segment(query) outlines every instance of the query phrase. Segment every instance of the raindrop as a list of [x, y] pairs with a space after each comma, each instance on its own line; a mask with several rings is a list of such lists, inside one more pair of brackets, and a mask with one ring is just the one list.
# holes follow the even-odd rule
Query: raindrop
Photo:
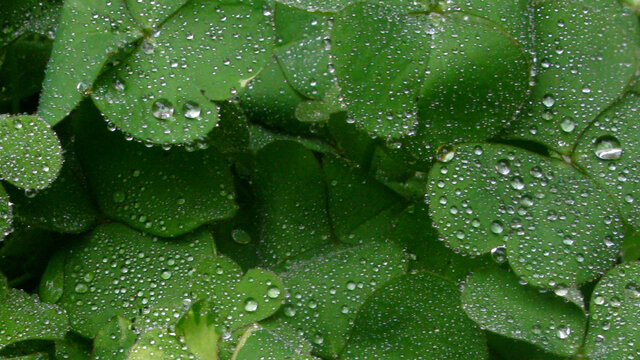
[[625, 287], [624, 292], [626, 296], [633, 299], [637, 299], [640, 298], [640, 287], [638, 284], [632, 283], [628, 283]]
[[161, 99], [156, 101], [152, 104], [152, 113], [155, 118], [163, 120], [167, 119], [173, 116], [174, 110], [172, 103], [165, 99]]
[[565, 326], [559, 326], [557, 330], [557, 334], [558, 338], [563, 339], [564, 339], [568, 338], [571, 333], [571, 329]]
[[257, 311], [258, 307], [258, 303], [255, 299], [251, 298], [250, 298], [245, 301], [244, 309], [248, 312], [253, 312]]
[[125, 194], [124, 193], [120, 191], [116, 191], [113, 195], [113, 201], [117, 203], [121, 203], [124, 202], [125, 198]]
[[189, 101], [185, 103], [183, 107], [182, 112], [185, 117], [189, 119], [195, 119], [201, 116], [201, 108], [199, 104], [195, 102], [191, 101]]
[[620, 142], [614, 137], [609, 135], [605, 135], [596, 139], [594, 143], [595, 147], [595, 155], [599, 158], [605, 160], [615, 160], [619, 159], [622, 155], [623, 151]]
[[231, 234], [232, 239], [237, 243], [240, 244], [247, 244], [251, 242], [251, 237], [245, 230], [241, 229], [234, 229]]
[[548, 94], [543, 97], [542, 102], [545, 107], [550, 108], [555, 104], [555, 99], [552, 95]]
[[75, 291], [80, 294], [85, 293], [88, 291], [88, 287], [86, 284], [82, 283], [78, 283], [75, 288]]
[[510, 168], [509, 161], [505, 159], [502, 159], [497, 162], [495, 167], [498, 173], [505, 175], [509, 174], [511, 170]]
[[278, 287], [274, 286], [270, 287], [269, 287], [267, 291], [267, 296], [270, 298], [274, 299], [279, 297], [281, 293], [281, 291]]
[[561, 123], [560, 125], [562, 130], [565, 132], [569, 133], [573, 131], [575, 128], [575, 124], [571, 118], [567, 117], [565, 117]]
[[446, 145], [441, 145], [437, 150], [436, 155], [436, 159], [440, 161], [445, 163], [450, 161], [454, 158], [455, 154], [455, 151], [453, 147]]
[[497, 234], [501, 234], [503, 231], [504, 230], [502, 224], [498, 221], [493, 221], [490, 226], [490, 229], [492, 233]]

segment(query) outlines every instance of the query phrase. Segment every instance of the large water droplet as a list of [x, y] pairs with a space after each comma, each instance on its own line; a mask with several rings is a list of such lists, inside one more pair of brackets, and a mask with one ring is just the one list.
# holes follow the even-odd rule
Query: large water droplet
[[595, 147], [595, 155], [599, 158], [605, 160], [617, 160], [622, 156], [623, 150], [619, 141], [614, 137], [609, 135], [605, 135], [596, 139], [594, 143]]
[[245, 230], [241, 229], [234, 229], [231, 234], [232, 238], [236, 243], [243, 244], [247, 244], [251, 242], [251, 237]]
[[245, 301], [244, 309], [248, 312], [253, 312], [257, 311], [258, 307], [258, 303], [255, 299], [251, 298], [250, 298]]
[[624, 291], [626, 296], [630, 298], [635, 299], [640, 298], [640, 285], [633, 283], [628, 283], [625, 287]]
[[270, 298], [274, 299], [279, 297], [281, 293], [281, 291], [278, 287], [274, 286], [271, 287], [267, 289], [267, 296]]
[[552, 95], [548, 94], [543, 97], [542, 102], [545, 107], [550, 108], [555, 104], [555, 99]]
[[169, 101], [165, 99], [159, 99], [152, 104], [152, 113], [155, 118], [163, 120], [167, 119], [173, 116], [174, 110], [173, 104]]
[[451, 161], [454, 157], [455, 155], [455, 151], [453, 147], [446, 145], [441, 145], [437, 150], [436, 155], [436, 159], [442, 162], [447, 162]]
[[195, 119], [201, 116], [201, 108], [199, 104], [190, 100], [183, 105], [182, 113], [183, 112], [184, 117], [185, 117], [189, 119]]

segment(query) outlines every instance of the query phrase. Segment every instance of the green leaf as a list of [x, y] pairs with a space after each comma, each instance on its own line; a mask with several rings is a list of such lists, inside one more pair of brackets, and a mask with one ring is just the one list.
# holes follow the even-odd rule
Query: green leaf
[[1, 272], [0, 274], [0, 300], [4, 300], [4, 299], [8, 294], [9, 290], [9, 286], [7, 280], [7, 279]]
[[308, 98], [322, 99], [330, 88], [335, 85], [334, 77], [329, 66], [330, 61], [328, 48], [330, 40], [330, 17], [325, 14], [311, 12], [282, 4], [276, 3], [274, 17], [277, 37], [282, 40], [282, 44], [274, 49], [274, 53], [289, 84], [301, 94]]
[[429, 198], [434, 224], [449, 246], [469, 254], [483, 254], [505, 244], [510, 265], [519, 276], [533, 285], [543, 287], [569, 287], [595, 279], [613, 265], [620, 252], [623, 227], [614, 207], [607, 195], [594, 186], [593, 182], [568, 164], [558, 160], [545, 157], [511, 146], [494, 144], [465, 144], [452, 149], [444, 161], [434, 165], [429, 174]]
[[5, 297], [0, 300], [0, 321], [3, 325], [3, 331], [0, 331], [0, 349], [10, 344], [27, 340], [54, 340], [63, 338], [68, 328], [68, 321], [64, 310], [56, 305], [40, 302], [38, 298], [16, 289], [9, 289]]
[[454, 283], [429, 274], [420, 272], [394, 279], [369, 297], [358, 313], [346, 347], [340, 355], [340, 360], [391, 359], [488, 359], [485, 337], [481, 330], [463, 314], [460, 304], [458, 287]]
[[35, 354], [6, 358], [3, 357], [2, 359], [15, 360], [48, 360], [49, 356], [45, 353], [37, 353]]
[[599, 281], [594, 290], [591, 299], [590, 310], [591, 318], [585, 343], [585, 350], [590, 359], [594, 360], [617, 359], [632, 359], [640, 356], [640, 326], [638, 322], [640, 315], [640, 262], [636, 261], [622, 264], [611, 270]]
[[412, 153], [419, 159], [432, 157], [439, 146], [461, 142], [482, 141], [493, 137], [507, 124], [514, 119], [527, 98], [530, 76], [530, 61], [529, 56], [515, 39], [503, 29], [491, 22], [481, 18], [462, 13], [453, 12], [440, 15], [433, 14], [429, 16], [430, 25], [434, 30], [431, 52], [427, 69], [429, 75], [425, 77], [417, 104], [418, 108], [419, 125], [414, 135], [404, 140]]
[[113, 316], [119, 315], [129, 319], [137, 316], [147, 320], [166, 323], [177, 320], [171, 315], [166, 315], [157, 320], [152, 311], [145, 312], [144, 309], [162, 309], [167, 314], [182, 313], [184, 301], [194, 300], [190, 292], [194, 290], [189, 280], [192, 276], [194, 266], [202, 259], [215, 254], [213, 239], [207, 231], [199, 231], [180, 238], [168, 240], [160, 239], [138, 232], [118, 223], [112, 223], [100, 226], [84, 237], [82, 241], [72, 244], [68, 250], [65, 262], [63, 294], [58, 303], [69, 311], [72, 328], [80, 334], [93, 338]]
[[293, 142], [275, 142], [258, 151], [253, 179], [260, 218], [260, 249], [264, 262], [268, 264], [276, 264], [286, 259], [327, 243], [331, 235], [326, 205], [326, 191], [322, 171], [312, 152]]
[[174, 336], [170, 335], [168, 331], [163, 329], [155, 329], [141, 335], [128, 354], [127, 360], [164, 360], [187, 359], [193, 356]]
[[192, 151], [179, 147], [166, 150], [159, 148], [147, 148], [144, 144], [128, 141], [121, 133], [108, 131], [98, 114], [90, 108], [85, 108], [82, 116], [76, 123], [76, 149], [101, 209], [110, 217], [123, 222], [134, 228], [159, 236], [177, 236], [190, 231], [208, 222], [229, 217], [236, 211], [235, 196], [233, 180], [226, 161], [215, 149], [211, 148], [200, 151]]
[[135, 343], [137, 335], [133, 330], [131, 321], [120, 316], [116, 316], [109, 321], [104, 327], [100, 329], [94, 340], [93, 355], [93, 360], [125, 360], [127, 357], [127, 352]]
[[318, 358], [309, 355], [307, 346], [311, 346], [290, 333], [273, 331], [255, 326], [248, 328], [242, 336], [232, 356], [232, 360], [253, 360], [257, 359], [266, 360], [278, 360], [282, 359], [299, 360], [313, 360]]
[[10, 234], [12, 230], [13, 215], [12, 204], [9, 197], [4, 188], [0, 184], [0, 239], [1, 239]]
[[12, 116], [0, 115], [0, 173], [0, 177], [19, 188], [26, 189], [44, 189], [55, 180], [62, 166], [62, 151], [59, 140], [49, 125], [39, 118], [34, 116]]
[[143, 34], [136, 29], [133, 20], [129, 17], [123, 0], [114, 0], [106, 2], [102, 0], [66, 0], [60, 16], [51, 58], [48, 64], [40, 100], [39, 115], [49, 124], [54, 125], [61, 121], [81, 101], [82, 97], [91, 91], [93, 83], [108, 60], [127, 44]]
[[16, 221], [14, 230], [4, 241], [2, 248], [0, 248], [0, 271], [3, 272], [14, 286], [19, 286], [26, 289], [32, 285], [36, 285], [47, 264], [48, 260], [59, 245], [51, 236], [51, 234], [43, 230], [20, 224]]
[[625, 88], [632, 80], [637, 67], [638, 35], [638, 23], [636, 17], [622, 7], [618, 1], [596, 0], [588, 2], [564, 0], [560, 1], [535, 1], [533, 18], [536, 40], [534, 50], [537, 58], [535, 84], [528, 108], [523, 112], [524, 116], [512, 132], [513, 136], [543, 143], [563, 153], [568, 153], [580, 135], [599, 113], [621, 96]]
[[[408, 16], [399, 12], [392, 6], [357, 2], [345, 8], [336, 18], [332, 34], [332, 54], [337, 76], [342, 88], [350, 118], [358, 123], [360, 127], [374, 134], [385, 137], [397, 137], [411, 133], [417, 124], [417, 109], [415, 101], [424, 74], [431, 41], [430, 36], [424, 30], [428, 21], [424, 16]], [[367, 38], [363, 39], [362, 34], [370, 34]]]
[[452, 0], [442, 5], [447, 12], [460, 12], [477, 17], [483, 18], [492, 22], [498, 27], [502, 28], [514, 37], [524, 48], [529, 49], [532, 41], [530, 32], [532, 28], [531, 17], [531, 9], [528, 0], [502, 1], [498, 0]]
[[92, 351], [93, 343], [88, 339], [82, 337], [71, 332], [68, 332], [64, 338], [55, 341], [55, 351], [56, 359], [88, 360], [92, 360]]
[[309, 128], [308, 124], [302, 123], [296, 119], [295, 112], [298, 104], [305, 99], [288, 83], [282, 70], [274, 56], [266, 65], [263, 71], [249, 84], [245, 92], [239, 95], [242, 107], [251, 122], [259, 123], [285, 130], [292, 133], [297, 133], [306, 132]]
[[[160, 144], [188, 143], [204, 136], [218, 123], [218, 108], [211, 100], [226, 100], [243, 90], [267, 63], [272, 45], [273, 31], [270, 21], [259, 1], [252, 5], [219, 1], [195, 0], [188, 2], [169, 18], [153, 36], [145, 37], [141, 47], [119, 65], [102, 76], [96, 84], [93, 99], [106, 118], [123, 131], [138, 139]], [[184, 23], [190, 24], [186, 29]]]
[[377, 288], [394, 277], [404, 274], [406, 270], [406, 263], [403, 252], [393, 245], [373, 241], [360, 246], [335, 245], [308, 252], [284, 264], [280, 276], [288, 292], [286, 302], [282, 312], [273, 322], [273, 326], [287, 325], [302, 331], [306, 339], [314, 344], [314, 355], [334, 359], [346, 343], [346, 338], [360, 307], [368, 296], [372, 294]]
[[163, 0], [147, 1], [125, 0], [125, 6], [130, 12], [133, 19], [145, 29], [154, 29], [163, 22], [171, 15], [189, 0]]
[[11, 187], [7, 188], [14, 203], [15, 217], [23, 223], [51, 231], [65, 233], [79, 233], [89, 229], [96, 220], [97, 212], [93, 204], [82, 170], [74, 152], [66, 150], [64, 154], [64, 164], [57, 179], [46, 189], [35, 192], [26, 192]]
[[188, 349], [195, 355], [198, 360], [218, 360], [218, 340], [220, 336], [216, 327], [216, 314], [211, 312], [204, 312], [202, 301], [194, 304], [186, 314], [181, 318], [176, 326], [176, 331], [177, 335], [182, 337]]
[[[0, 100], [13, 102], [21, 100], [33, 95], [40, 91], [44, 77], [44, 72], [46, 65], [51, 53], [52, 42], [49, 38], [42, 36], [36, 36], [29, 34], [19, 38], [5, 48], [5, 62], [1, 64], [0, 75], [0, 84], [2, 84], [2, 94], [0, 94]], [[30, 66], [25, 66], [26, 62]]]
[[401, 197], [383, 185], [368, 177], [359, 166], [350, 164], [345, 161], [333, 156], [325, 156], [323, 160], [323, 168], [325, 180], [328, 186], [328, 207], [331, 218], [332, 226], [338, 238], [342, 241], [352, 243], [350, 239], [351, 234], [358, 228], [387, 209], [403, 202]]
[[23, 1], [6, 1], [0, 9], [0, 40], [0, 48], [4, 47], [9, 43], [26, 33], [32, 32], [53, 38], [56, 27], [56, 21], [62, 8], [62, 1], [58, 0], [25, 0]]
[[483, 328], [505, 336], [526, 341], [536, 345], [550, 352], [563, 356], [573, 355], [580, 348], [586, 329], [587, 320], [584, 311], [579, 307], [549, 292], [542, 292], [537, 289], [521, 284], [516, 276], [495, 266], [481, 270], [475, 271], [466, 282], [461, 297], [462, 305], [468, 316]]
[[638, 155], [640, 151], [640, 130], [634, 113], [640, 109], [640, 95], [629, 94], [601, 114], [591, 126], [585, 131], [575, 149], [573, 156], [575, 163], [582, 168], [604, 189], [610, 194], [620, 209], [623, 216], [633, 227], [640, 228], [640, 213], [635, 202], [640, 200], [640, 159]]
[[39, 285], [39, 295], [43, 302], [56, 303], [62, 296], [64, 289], [64, 275], [66, 254], [60, 251], [53, 254], [49, 261], [45, 270], [41, 277], [41, 281]]
[[222, 301], [219, 307], [214, 304], [214, 309], [219, 315], [217, 322], [228, 329], [233, 330], [249, 325], [267, 318], [274, 314], [282, 305], [285, 295], [285, 289], [281, 280], [276, 274], [270, 271], [262, 269], [250, 269], [236, 285], [233, 289], [232, 294], [227, 294], [226, 298]]

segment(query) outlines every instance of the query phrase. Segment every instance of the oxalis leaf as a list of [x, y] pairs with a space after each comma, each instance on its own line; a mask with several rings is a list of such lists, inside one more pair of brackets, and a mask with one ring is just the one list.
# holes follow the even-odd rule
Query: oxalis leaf
[[313, 153], [301, 145], [291, 142], [278, 141], [268, 145], [258, 152], [254, 176], [255, 188], [261, 224], [259, 247], [265, 263], [272, 265], [327, 243], [331, 235], [326, 205], [326, 191], [321, 168]]
[[12, 231], [13, 213], [12, 208], [12, 204], [8, 195], [5, 191], [4, 187], [0, 186], [0, 239], [1, 239], [8, 235]]
[[559, 1], [537, 1], [533, 3], [534, 9], [533, 17], [535, 40], [534, 48], [537, 60], [535, 82], [527, 109], [523, 113], [522, 119], [509, 134], [515, 137], [529, 139], [543, 143], [563, 153], [568, 153], [580, 134], [597, 115], [622, 95], [625, 88], [631, 81], [636, 70], [638, 45], [637, 38], [639, 29], [637, 19], [617, 1], [600, 0], [584, 1], [563, 0]]
[[597, 284], [592, 294], [590, 308], [591, 317], [585, 344], [585, 350], [591, 360], [616, 359], [632, 359], [640, 357], [640, 326], [638, 322], [640, 315], [640, 262], [636, 261], [619, 265], [607, 273]]
[[56, 305], [41, 302], [37, 297], [16, 289], [6, 289], [6, 293], [0, 296], [0, 322], [2, 325], [2, 331], [0, 331], [0, 349], [5, 347], [10, 344], [27, 340], [53, 340], [63, 338], [68, 328], [68, 321], [65, 311], [60, 307]]
[[440, 158], [446, 161], [436, 163], [429, 173], [429, 198], [434, 224], [449, 246], [469, 254], [482, 254], [505, 245], [509, 264], [518, 275], [533, 285], [544, 287], [569, 287], [595, 279], [613, 265], [620, 252], [623, 227], [612, 200], [588, 178], [569, 165], [559, 160], [544, 157], [512, 146], [493, 144], [466, 144], [441, 152]]
[[585, 169], [595, 182], [612, 195], [625, 219], [636, 228], [640, 228], [640, 214], [637, 203], [640, 199], [640, 134], [640, 128], [635, 115], [640, 108], [640, 95], [629, 94], [600, 115], [590, 127], [585, 131], [575, 149], [573, 157], [577, 165]]
[[55, 180], [62, 166], [62, 151], [60, 143], [56, 135], [46, 122], [36, 116], [12, 116], [0, 115], [0, 177], [19, 188], [23, 189], [34, 190], [45, 188]]
[[340, 360], [409, 359], [423, 360], [432, 359], [488, 359], [485, 337], [481, 330], [461, 312], [458, 288], [455, 283], [427, 273], [419, 272], [394, 279], [369, 297], [358, 313], [346, 347], [339, 356]]
[[461, 299], [463, 308], [472, 320], [476, 321], [481, 327], [505, 336], [523, 340], [537, 345], [550, 352], [565, 356], [573, 355], [580, 348], [586, 329], [587, 320], [584, 311], [579, 307], [549, 292], [542, 292], [530, 286], [522, 285], [514, 274], [496, 267], [491, 267], [474, 272], [465, 283]]
[[404, 273], [407, 265], [401, 250], [392, 244], [373, 242], [358, 246], [335, 245], [311, 251], [283, 264], [280, 269], [280, 276], [287, 290], [287, 299], [282, 311], [267, 327], [278, 328], [284, 326], [301, 329], [305, 338], [314, 345], [314, 354], [328, 358], [335, 358], [345, 345], [347, 335], [358, 310], [367, 297], [383, 284], [389, 280]]
[[[121, 224], [112, 223], [100, 226], [65, 251], [64, 267], [58, 266], [58, 271], [63, 270], [63, 282], [52, 281], [50, 286], [40, 287], [44, 292], [42, 297], [59, 298], [58, 304], [69, 311], [69, 317], [72, 329], [85, 336], [93, 338], [113, 316], [119, 315], [131, 319], [141, 315], [145, 320], [160, 322], [175, 321], [174, 317], [168, 315], [160, 320], [153, 318], [154, 314], [143, 309], [163, 309], [164, 314], [182, 313], [184, 305], [183, 301], [190, 300], [193, 287], [188, 279], [192, 276], [193, 269], [198, 262], [214, 254], [213, 238], [205, 231], [196, 232], [179, 239], [161, 240], [133, 230]], [[50, 272], [49, 278], [55, 279], [57, 274]], [[49, 295], [62, 290], [62, 295]], [[139, 327], [143, 328], [144, 322]]]
[[258, 74], [269, 58], [273, 37], [273, 31], [270, 21], [270, 12], [265, 11], [263, 2], [235, 2], [195, 0], [188, 2], [167, 19], [151, 36], [146, 36], [139, 47], [118, 66], [104, 74], [96, 83], [93, 98], [97, 105], [110, 121], [123, 131], [139, 139], [161, 144], [191, 142], [206, 135], [218, 123], [218, 108], [211, 100], [227, 100], [242, 90]]
[[167, 150], [159, 148], [147, 148], [143, 144], [127, 140], [122, 133], [109, 131], [99, 114], [90, 104], [82, 105], [75, 123], [76, 139], [76, 149], [83, 165], [89, 182], [96, 196], [98, 204], [105, 214], [132, 227], [155, 235], [172, 237], [184, 234], [207, 222], [232, 216], [236, 210], [234, 184], [226, 159], [213, 147], [197, 152], [178, 147]]
[[60, 15], [52, 54], [48, 64], [39, 105], [39, 115], [51, 125], [58, 124], [81, 101], [82, 97], [89, 93], [95, 80], [109, 59], [128, 43], [142, 35], [127, 12], [124, 0], [66, 0]]

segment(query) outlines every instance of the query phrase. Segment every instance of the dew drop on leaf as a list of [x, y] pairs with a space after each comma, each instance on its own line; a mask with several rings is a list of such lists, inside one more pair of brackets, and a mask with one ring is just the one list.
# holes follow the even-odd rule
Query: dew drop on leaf
[[614, 137], [609, 135], [605, 135], [596, 139], [594, 143], [595, 149], [595, 155], [599, 158], [603, 160], [617, 160], [621, 158], [623, 150], [619, 141]]
[[165, 120], [173, 116], [174, 110], [173, 104], [169, 101], [165, 99], [161, 99], [154, 102], [151, 109], [154, 117], [161, 120]]

